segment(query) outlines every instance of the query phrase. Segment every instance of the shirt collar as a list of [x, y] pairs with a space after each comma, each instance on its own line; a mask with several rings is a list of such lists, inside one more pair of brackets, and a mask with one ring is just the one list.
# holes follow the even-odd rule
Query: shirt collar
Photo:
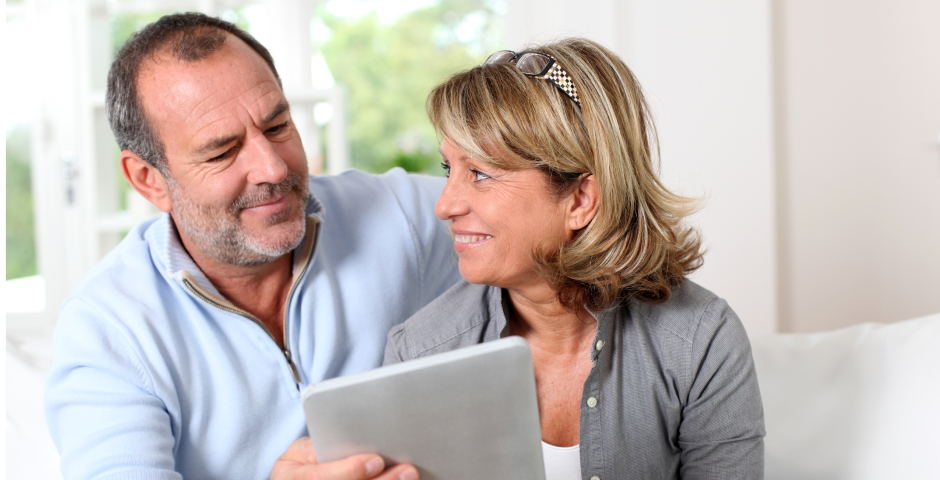
[[[612, 330], [612, 326], [616, 317], [619, 304], [618, 302], [614, 307], [599, 312], [587, 311], [597, 320], [597, 328], [595, 337], [592, 343], [591, 352], [592, 362], [596, 361], [601, 351], [596, 348], [597, 342], [602, 339], [605, 343], [610, 343], [610, 339]], [[496, 322], [496, 331], [499, 332], [499, 339], [510, 336], [507, 311], [509, 302], [508, 293], [503, 289], [496, 287], [490, 287], [499, 291], [499, 294], [490, 295], [490, 302], [489, 309], [491, 318], [494, 318]]]

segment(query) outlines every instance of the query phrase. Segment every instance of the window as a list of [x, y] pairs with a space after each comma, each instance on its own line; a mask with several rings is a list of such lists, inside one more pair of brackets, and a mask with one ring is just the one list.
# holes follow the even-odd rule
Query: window
[[[43, 278], [39, 274], [33, 192], [33, 157], [35, 109], [30, 99], [35, 98], [38, 93], [29, 75], [24, 74], [33, 62], [29, 50], [19, 49], [9, 42], [4, 47], [4, 65], [28, 66], [4, 77], [6, 95], [4, 112], [6, 171], [6, 279], [4, 304], [7, 312], [38, 312], [45, 308], [45, 287]], [[6, 34], [8, 39], [28, 37], [35, 23], [25, 2], [8, 2], [6, 9]]]
[[317, 6], [314, 17], [313, 34], [317, 59], [322, 58], [336, 82], [344, 86], [348, 93], [348, 132], [353, 167], [372, 172], [382, 172], [396, 166], [415, 172], [440, 173], [437, 141], [425, 115], [425, 98], [431, 89], [452, 74], [479, 65], [486, 56], [502, 46], [502, 20], [505, 8], [503, 3], [483, 0], [469, 1], [422, 1], [398, 2], [334, 0]]
[[[8, 276], [6, 296], [34, 300], [29, 308], [5, 302], [10, 326], [50, 327], [63, 300], [93, 265], [111, 250], [135, 224], [159, 212], [129, 187], [118, 169], [118, 150], [105, 117], [104, 93], [107, 70], [118, 48], [135, 30], [171, 11], [191, 10], [219, 16], [249, 30], [272, 52], [314, 173], [334, 173], [353, 167], [378, 173], [396, 165], [408, 170], [439, 173], [436, 141], [424, 115], [424, 100], [431, 87], [451, 74], [480, 63], [486, 54], [501, 47], [504, 4], [499, 0], [413, 0], [392, 2], [375, 0], [277, 0], [255, 1], [227, 0], [158, 1], [136, 0], [23, 0], [7, 3], [7, 65], [14, 65], [17, 75], [6, 75], [8, 158], [8, 200]], [[17, 50], [16, 45], [30, 45], [30, 49]], [[14, 80], [22, 82], [16, 88], [8, 85]]]

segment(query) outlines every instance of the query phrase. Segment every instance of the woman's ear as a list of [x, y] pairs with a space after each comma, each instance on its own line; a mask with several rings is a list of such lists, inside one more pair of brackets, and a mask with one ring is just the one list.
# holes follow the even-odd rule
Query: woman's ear
[[123, 150], [121, 154], [121, 165], [123, 174], [132, 187], [145, 198], [152, 203], [160, 210], [164, 212], [170, 212], [172, 208], [166, 180], [157, 168], [151, 165], [130, 150]]
[[599, 189], [593, 174], [587, 174], [580, 179], [578, 187], [570, 194], [569, 201], [567, 226], [571, 232], [582, 229], [587, 226], [596, 215], [599, 207]]

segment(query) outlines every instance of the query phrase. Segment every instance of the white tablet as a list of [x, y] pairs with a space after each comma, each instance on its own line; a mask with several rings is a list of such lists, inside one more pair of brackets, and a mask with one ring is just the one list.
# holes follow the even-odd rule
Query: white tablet
[[532, 361], [528, 344], [518, 336], [503, 339], [310, 385], [303, 392], [303, 402], [309, 431], [319, 462], [329, 462], [360, 453], [380, 453], [388, 464], [409, 463], [417, 467], [423, 480], [544, 479], [540, 426]]

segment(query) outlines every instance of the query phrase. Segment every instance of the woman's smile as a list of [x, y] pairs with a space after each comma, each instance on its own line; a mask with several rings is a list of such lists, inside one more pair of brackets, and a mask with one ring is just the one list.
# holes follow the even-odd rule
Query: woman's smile
[[454, 232], [454, 245], [455, 249], [458, 253], [467, 249], [481, 245], [494, 237], [494, 236], [480, 233], [464, 232]]

